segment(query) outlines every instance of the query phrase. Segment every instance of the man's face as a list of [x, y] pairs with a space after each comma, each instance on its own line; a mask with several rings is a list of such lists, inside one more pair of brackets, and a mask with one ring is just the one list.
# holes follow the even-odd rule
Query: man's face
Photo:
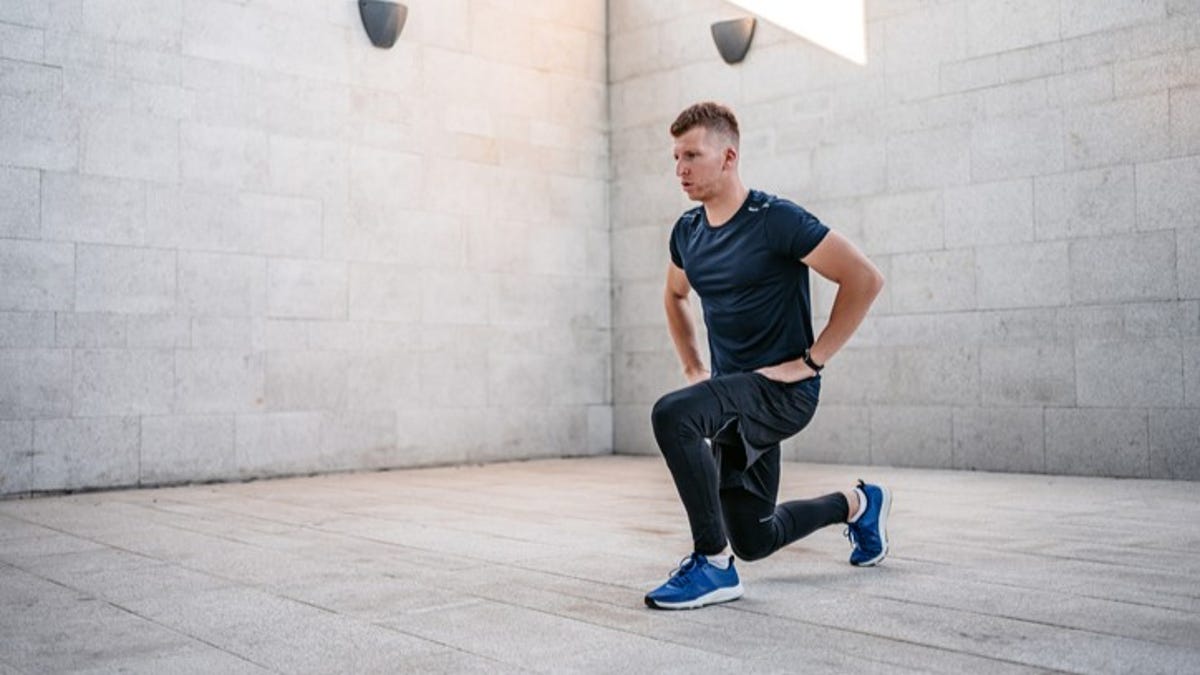
[[696, 126], [675, 138], [674, 145], [675, 171], [683, 189], [690, 199], [702, 202], [719, 192], [724, 175], [728, 144], [720, 134], [714, 133], [701, 126]]

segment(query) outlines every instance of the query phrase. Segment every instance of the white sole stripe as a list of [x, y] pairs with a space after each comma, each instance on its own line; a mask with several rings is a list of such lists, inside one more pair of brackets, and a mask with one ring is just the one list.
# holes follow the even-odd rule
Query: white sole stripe
[[740, 582], [736, 586], [719, 588], [693, 600], [679, 603], [669, 603], [654, 601], [655, 607], [662, 609], [692, 609], [714, 604], [732, 601], [742, 597], [744, 590]]

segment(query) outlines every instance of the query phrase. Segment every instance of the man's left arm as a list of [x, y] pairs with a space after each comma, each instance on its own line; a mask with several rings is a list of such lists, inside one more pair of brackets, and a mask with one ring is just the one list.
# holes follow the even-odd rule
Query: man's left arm
[[[810, 349], [810, 359], [822, 367], [843, 347], [861, 323], [884, 284], [884, 277], [870, 260], [850, 241], [835, 231], [829, 231], [817, 246], [800, 261], [838, 286], [827, 325]], [[796, 359], [757, 370], [768, 378], [789, 382], [801, 380], [816, 375], [801, 359]]]

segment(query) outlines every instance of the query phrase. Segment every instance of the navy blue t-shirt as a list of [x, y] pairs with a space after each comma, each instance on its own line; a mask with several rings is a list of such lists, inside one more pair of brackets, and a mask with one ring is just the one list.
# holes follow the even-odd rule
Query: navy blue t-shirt
[[752, 189], [737, 213], [722, 226], [711, 227], [702, 205], [683, 213], [670, 233], [671, 262], [684, 270], [690, 284], [701, 299], [708, 336], [712, 376], [744, 372], [798, 358], [814, 343], [808, 267], [800, 261], [822, 241], [829, 229], [814, 216], [795, 203]]

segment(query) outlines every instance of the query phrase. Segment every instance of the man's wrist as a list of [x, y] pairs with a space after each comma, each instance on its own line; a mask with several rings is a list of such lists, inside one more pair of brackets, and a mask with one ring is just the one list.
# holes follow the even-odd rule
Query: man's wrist
[[813, 355], [810, 350], [806, 350], [800, 360], [807, 367], [815, 373], [819, 374], [824, 367], [825, 364]]

